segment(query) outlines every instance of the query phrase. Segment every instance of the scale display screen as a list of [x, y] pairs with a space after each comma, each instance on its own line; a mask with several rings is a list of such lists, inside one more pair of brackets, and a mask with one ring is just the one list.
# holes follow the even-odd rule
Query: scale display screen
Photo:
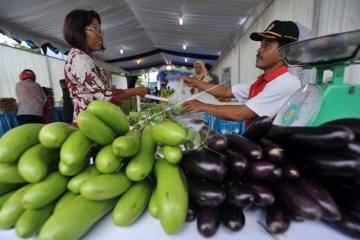
[[309, 121], [314, 114], [316, 114], [321, 104], [322, 98], [321, 87], [314, 85], [310, 84], [306, 85], [293, 94], [290, 98], [281, 109], [274, 120], [274, 124], [278, 125], [287, 126], [305, 126]]

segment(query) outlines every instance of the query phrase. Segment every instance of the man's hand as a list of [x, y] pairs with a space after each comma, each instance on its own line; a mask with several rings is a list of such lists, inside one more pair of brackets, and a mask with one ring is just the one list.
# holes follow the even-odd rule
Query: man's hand
[[204, 107], [207, 105], [197, 100], [191, 100], [186, 102], [183, 105], [184, 107], [187, 111], [202, 112], [204, 111]]
[[186, 82], [189, 87], [197, 87], [196, 84], [197, 80], [194, 79], [190, 77], [186, 76], [181, 76], [177, 79], [179, 80], [183, 80], [182, 81]]

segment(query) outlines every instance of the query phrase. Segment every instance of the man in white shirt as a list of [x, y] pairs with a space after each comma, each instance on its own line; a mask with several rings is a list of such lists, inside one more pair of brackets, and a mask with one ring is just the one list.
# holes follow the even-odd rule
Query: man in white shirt
[[289, 73], [286, 65], [278, 51], [278, 48], [292, 42], [298, 41], [299, 31], [296, 24], [290, 21], [284, 21], [274, 20], [264, 32], [256, 32], [251, 34], [250, 38], [255, 41], [261, 41], [261, 45], [257, 51], [256, 67], [261, 69], [265, 72], [258, 77], [255, 82], [236, 85], [231, 88], [220, 85], [215, 85], [199, 81], [194, 81], [190, 78], [184, 76], [181, 79], [185, 81], [190, 87], [194, 87], [207, 92], [215, 96], [228, 98], [233, 96], [245, 104], [241, 105], [214, 105], [202, 103], [196, 100], [192, 100], [184, 103], [185, 108], [189, 111], [206, 112], [220, 118], [231, 120], [246, 120], [247, 128], [253, 120], [260, 116], [268, 116], [273, 117], [277, 114], [281, 107], [295, 91], [301, 87], [300, 81], [296, 76]]

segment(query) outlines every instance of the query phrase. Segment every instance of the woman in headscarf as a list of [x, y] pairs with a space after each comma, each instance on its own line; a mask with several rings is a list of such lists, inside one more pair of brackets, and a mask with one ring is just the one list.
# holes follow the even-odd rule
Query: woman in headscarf
[[[195, 62], [194, 65], [195, 76], [192, 78], [188, 76], [181, 76], [180, 79], [185, 80], [187, 80], [186, 79], [190, 81], [194, 80], [203, 81], [208, 83], [212, 83], [213, 79], [212, 78], [209, 74], [207, 70], [203, 61], [199, 60]], [[192, 94], [200, 92], [197, 89], [191, 88], [191, 92]]]
[[196, 61], [194, 64], [195, 75], [196, 74], [194, 78], [196, 80], [200, 80], [208, 83], [213, 81], [213, 80], [205, 66], [204, 62], [200, 60]]

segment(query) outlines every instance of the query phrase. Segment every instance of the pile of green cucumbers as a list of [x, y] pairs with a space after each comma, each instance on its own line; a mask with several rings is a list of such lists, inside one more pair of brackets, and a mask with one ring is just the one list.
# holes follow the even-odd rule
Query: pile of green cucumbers
[[[177, 164], [182, 158], [181, 144], [185, 142], [187, 133], [185, 128], [173, 122], [166, 121], [153, 126], [149, 125], [142, 128], [130, 128], [127, 118], [120, 108], [108, 102], [98, 100], [91, 103], [86, 110], [79, 114], [77, 123], [79, 128], [63, 122], [52, 123], [47, 125], [39, 124], [26, 124], [10, 130], [0, 140], [0, 229], [15, 228], [18, 238], [26, 238], [38, 235], [40, 240], [79, 239], [100, 219], [112, 209], [113, 223], [118, 226], [126, 226], [135, 222], [147, 208], [151, 197], [151, 207], [153, 215], [157, 217], [166, 233], [173, 234], [180, 230], [185, 222], [188, 208], [188, 194], [187, 183], [182, 170]], [[93, 157], [94, 163], [90, 164], [89, 151], [95, 144], [99, 150]], [[164, 158], [155, 157], [159, 146], [162, 150]]]

